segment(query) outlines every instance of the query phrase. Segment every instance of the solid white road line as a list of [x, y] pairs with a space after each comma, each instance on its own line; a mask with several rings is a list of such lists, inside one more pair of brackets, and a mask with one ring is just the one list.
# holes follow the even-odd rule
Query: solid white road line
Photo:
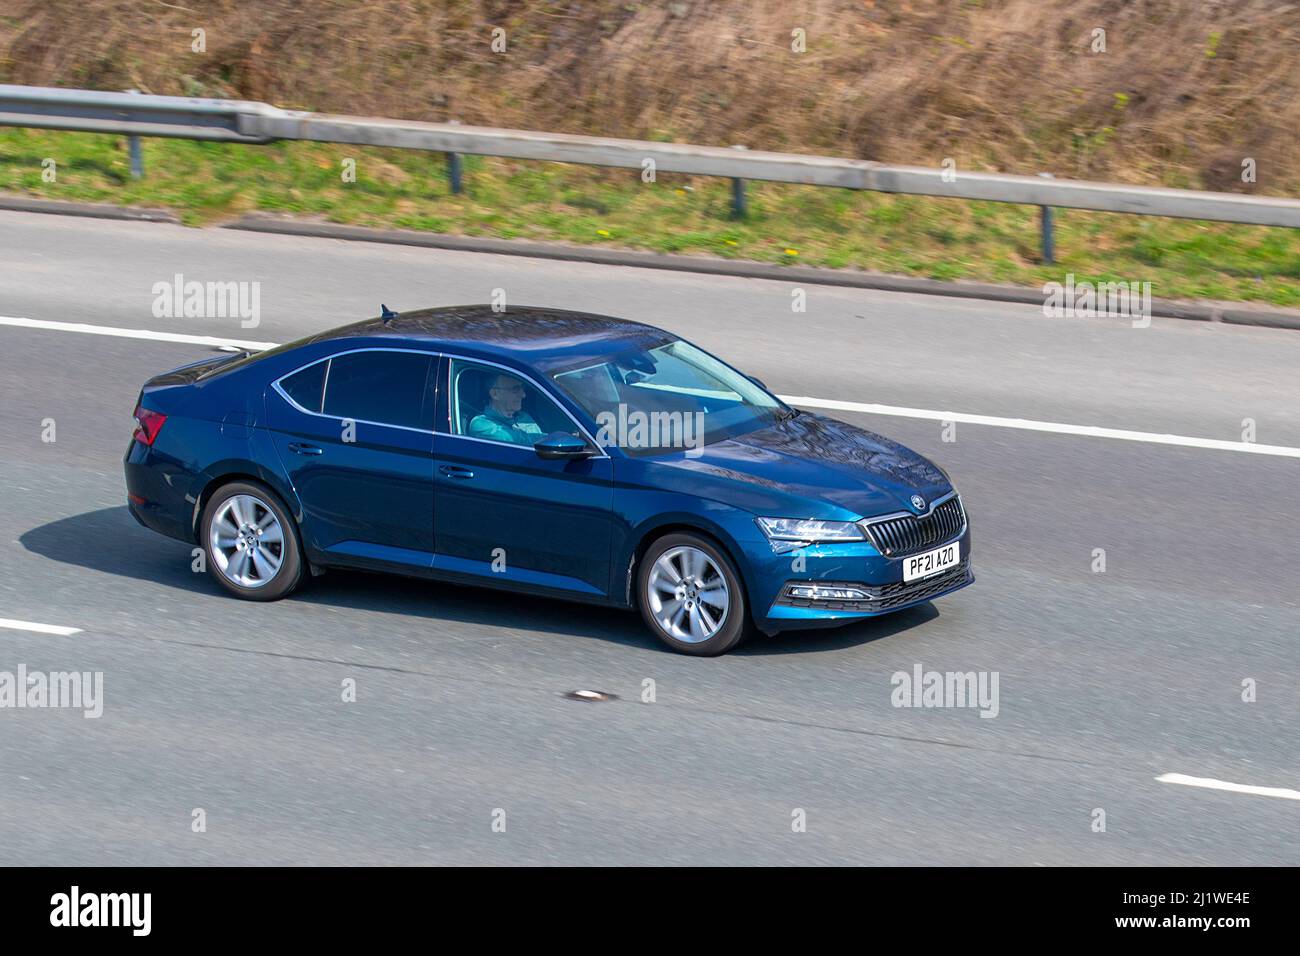
[[857, 412], [868, 414], [958, 422], [1006, 428], [1200, 448], [1287, 457], [1300, 457], [1300, 448], [1203, 438], [1043, 421], [1008, 418], [884, 405], [830, 400], [798, 396], [778, 396], [788, 404], [804, 407]]
[[1209, 778], [1192, 777], [1184, 774], [1167, 773], [1154, 778], [1159, 782], [1198, 787], [1210, 789], [1295, 800], [1300, 800], [1300, 791], [1285, 788], [1267, 787], [1240, 784]]
[[[1262, 455], [1300, 458], [1300, 448], [1185, 436], [1034, 420], [1009, 418], [876, 404], [832, 400], [801, 396], [777, 396], [788, 404], [802, 407], [855, 412], [876, 415], [956, 422], [1040, 432], [1103, 438]], [[274, 348], [278, 343], [260, 342], [134, 329], [128, 329], [0, 316], [0, 325], [123, 337], [219, 347], [260, 350]]]
[[0, 619], [0, 628], [4, 628], [64, 636], [69, 636], [77, 633], [81, 633], [82, 629], [78, 628], [66, 627], [8, 619]]
[[204, 336], [146, 330], [118, 328], [76, 323], [70, 323], [14, 317], [0, 316], [0, 325], [109, 336], [218, 347], [227, 346], [243, 349], [263, 350], [274, 347], [277, 343], [238, 340]]

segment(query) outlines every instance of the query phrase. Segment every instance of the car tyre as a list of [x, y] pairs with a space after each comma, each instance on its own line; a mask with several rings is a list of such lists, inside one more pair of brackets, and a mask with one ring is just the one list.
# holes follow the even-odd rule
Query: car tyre
[[204, 509], [199, 525], [200, 543], [204, 550], [207, 569], [217, 582], [230, 593], [244, 600], [269, 601], [284, 597], [296, 589], [304, 576], [304, 564], [296, 523], [277, 495], [263, 485], [242, 481], [222, 485], [211, 497]]
[[704, 536], [688, 533], [673, 533], [660, 538], [650, 545], [638, 567], [636, 584], [638, 605], [647, 627], [673, 650], [690, 655], [713, 656], [725, 653], [740, 644], [752, 630], [744, 589], [733, 563], [718, 545]]

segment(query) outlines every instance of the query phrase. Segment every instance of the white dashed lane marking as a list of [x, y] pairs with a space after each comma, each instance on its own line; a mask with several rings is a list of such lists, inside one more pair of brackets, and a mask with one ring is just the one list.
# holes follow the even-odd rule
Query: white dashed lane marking
[[1285, 788], [1265, 787], [1235, 783], [1209, 778], [1202, 778], [1173, 773], [1167, 773], [1154, 778], [1158, 782], [1175, 784], [1238, 793], [1273, 797], [1300, 801], [1300, 791]]
[[217, 347], [228, 346], [240, 349], [264, 350], [274, 347], [277, 343], [238, 340], [215, 337], [137, 329], [128, 329], [77, 323], [70, 323], [14, 317], [0, 316], [0, 325], [56, 331], [129, 338]]
[[870, 414], [947, 421], [1060, 434], [1103, 438], [1256, 454], [1300, 458], [1300, 448], [1119, 429], [1023, 419], [1006, 418], [963, 413], [792, 396], [778, 396], [788, 404], [803, 407], [856, 412]]
[[83, 632], [80, 628], [68, 627], [16, 620], [0, 618], [0, 628], [2, 628], [63, 636], [68, 636]]

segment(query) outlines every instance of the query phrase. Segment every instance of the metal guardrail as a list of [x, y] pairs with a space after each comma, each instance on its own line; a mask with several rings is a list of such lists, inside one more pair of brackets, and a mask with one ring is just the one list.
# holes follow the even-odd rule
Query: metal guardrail
[[[291, 111], [256, 102], [0, 85], [0, 125], [145, 136], [174, 137], [257, 144], [283, 140], [302, 140], [429, 151], [639, 169], [651, 160], [656, 171], [895, 193], [1272, 226], [1300, 228], [1300, 200], [991, 173], [955, 171], [819, 156], [505, 129]], [[459, 163], [452, 163], [454, 178], [459, 179]]]
[[284, 114], [282, 110], [257, 102], [148, 95], [126, 92], [103, 92], [0, 84], [0, 125], [130, 135], [257, 143], [271, 142], [271, 138], [242, 132], [252, 117], [268, 114]]

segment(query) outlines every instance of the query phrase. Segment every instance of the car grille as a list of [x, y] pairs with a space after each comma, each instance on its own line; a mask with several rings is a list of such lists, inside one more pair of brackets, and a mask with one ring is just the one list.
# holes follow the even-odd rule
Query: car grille
[[966, 517], [959, 496], [953, 496], [940, 504], [925, 516], [902, 515], [881, 519], [865, 519], [858, 524], [873, 545], [885, 556], [895, 558], [911, 555], [939, 545], [961, 534], [966, 524]]
[[[849, 583], [845, 585], [861, 589], [872, 595], [871, 600], [815, 600], [789, 597], [787, 585], [777, 603], [785, 606], [831, 610], [874, 612], [889, 610], [937, 596], [948, 590], [965, 583], [970, 579], [970, 559], [966, 558], [950, 570], [930, 578], [909, 582], [897, 582], [881, 586], [873, 586], [856, 583]], [[830, 582], [825, 582], [827, 586], [835, 586]], [[804, 585], [809, 582], [796, 582]]]

